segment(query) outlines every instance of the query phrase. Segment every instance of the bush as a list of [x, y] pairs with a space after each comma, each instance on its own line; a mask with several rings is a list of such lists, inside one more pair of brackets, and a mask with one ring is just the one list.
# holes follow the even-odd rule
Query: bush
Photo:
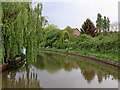
[[40, 47], [46, 47], [47, 42], [46, 44], [46, 42], [42, 42], [41, 44], [40, 42]]
[[118, 47], [119, 42], [117, 33], [116, 35], [108, 35], [110, 36], [101, 35], [97, 37], [91, 38], [90, 36], [86, 35], [81, 35], [77, 41], [76, 43], [78, 46], [77, 47], [81, 50], [86, 50], [92, 52], [96, 53], [94, 52], [108, 53], [118, 53], [119, 52]]
[[52, 29], [54, 30], [49, 30], [45, 32], [44, 38], [42, 43], [41, 44], [42, 46], [47, 47], [49, 46], [50, 47], [54, 46], [52, 44], [57, 41], [59, 41], [60, 38], [62, 34], [62, 31], [58, 29]]
[[85, 41], [89, 39], [92, 39], [92, 37], [86, 34], [82, 34], [79, 38], [82, 40], [80, 41]]
[[105, 37], [102, 35], [100, 35], [96, 37], [100, 40], [101, 40]]

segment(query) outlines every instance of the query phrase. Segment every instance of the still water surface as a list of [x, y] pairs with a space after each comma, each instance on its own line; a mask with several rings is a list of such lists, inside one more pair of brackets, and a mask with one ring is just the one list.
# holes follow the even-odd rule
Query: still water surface
[[2, 76], [2, 87], [5, 88], [118, 88], [118, 72], [117, 70], [112, 68], [95, 62], [85, 59], [79, 57], [61, 54], [57, 53], [47, 52], [40, 52], [38, 56], [36, 61], [34, 60], [30, 60], [29, 64], [27, 63], [26, 63], [21, 67], [17, 69], [9, 70], [3, 73]]

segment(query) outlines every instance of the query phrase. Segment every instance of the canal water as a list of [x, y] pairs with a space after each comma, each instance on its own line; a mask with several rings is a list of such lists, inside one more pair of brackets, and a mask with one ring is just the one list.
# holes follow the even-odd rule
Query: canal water
[[2, 73], [2, 88], [118, 88], [118, 70], [114, 68], [101, 64], [85, 59], [75, 56], [73, 56], [62, 54], [50, 52], [41, 52], [37, 55], [37, 59], [35, 60], [29, 60], [29, 62], [27, 63], [25, 62], [21, 67], [9, 70]]

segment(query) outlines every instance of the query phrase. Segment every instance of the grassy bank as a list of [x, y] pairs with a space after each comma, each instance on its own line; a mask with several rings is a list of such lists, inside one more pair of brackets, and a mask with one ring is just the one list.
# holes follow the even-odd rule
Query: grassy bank
[[100, 58], [109, 60], [113, 61], [118, 62], [118, 55], [117, 54], [105, 53], [101, 53], [99, 52], [95, 53], [88, 51], [84, 50], [72, 49], [63, 49], [49, 48], [41, 48], [39, 49], [52, 50], [63, 51], [68, 52], [72, 52], [81, 54], [85, 55], [94, 56]]
[[[115, 33], [116, 32], [107, 32], [106, 34], [102, 33], [99, 35], [95, 37], [94, 38], [90, 36], [85, 34], [81, 34], [80, 36], [76, 37], [71, 34], [69, 34], [70, 36], [69, 40], [66, 42], [60, 42], [60, 39], [57, 38], [58, 37], [60, 38], [59, 33], [58, 33], [54, 35], [52, 32], [51, 37], [49, 37], [48, 32], [44, 38], [42, 43], [40, 43], [40, 47], [42, 47], [39, 49], [42, 49], [55, 50], [62, 51], [78, 53], [85, 55], [95, 56], [96, 57], [109, 60], [113, 61], [118, 62], [119, 45], [120, 41], [118, 38], [119, 32]], [[58, 32], [60, 30], [56, 31], [58, 30], [54, 31], [54, 32]], [[56, 35], [58, 34], [58, 36], [55, 36]]]

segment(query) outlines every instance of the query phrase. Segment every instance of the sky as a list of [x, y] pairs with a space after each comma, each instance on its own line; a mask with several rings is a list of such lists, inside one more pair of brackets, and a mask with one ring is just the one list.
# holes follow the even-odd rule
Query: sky
[[38, 2], [38, 1], [43, 3], [43, 12], [42, 10], [43, 16], [47, 16], [49, 21], [49, 24], [53, 24], [57, 25], [60, 29], [64, 29], [65, 27], [69, 26], [73, 28], [77, 28], [80, 29], [82, 25], [87, 18], [91, 19], [91, 21], [95, 24], [97, 18], [97, 14], [100, 13], [104, 18], [104, 16], [109, 17], [109, 18], [112, 24], [113, 23], [118, 21], [118, 3], [120, 0], [33, 0], [34, 2]]

